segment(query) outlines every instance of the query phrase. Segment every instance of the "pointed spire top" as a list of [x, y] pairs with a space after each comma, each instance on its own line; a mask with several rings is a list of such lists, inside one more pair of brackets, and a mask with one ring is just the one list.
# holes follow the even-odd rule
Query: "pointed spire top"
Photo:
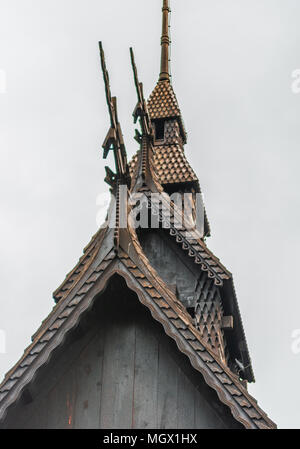
[[170, 11], [169, 4], [169, 0], [163, 0], [162, 17], [163, 15], [162, 22], [162, 26], [161, 49], [161, 70], [159, 78], [159, 81], [170, 81], [169, 66], [169, 48], [170, 44], [169, 29], [169, 15]]

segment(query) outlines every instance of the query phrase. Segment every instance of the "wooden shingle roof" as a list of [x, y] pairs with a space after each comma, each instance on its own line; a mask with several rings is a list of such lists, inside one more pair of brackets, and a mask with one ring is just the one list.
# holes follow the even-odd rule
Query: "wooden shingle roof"
[[[183, 150], [179, 145], [164, 145], [160, 146], [155, 146], [153, 153], [153, 161], [155, 170], [161, 185], [172, 184], [179, 184], [189, 182], [198, 183], [198, 179], [194, 171], [191, 167], [187, 160]], [[138, 154], [135, 154], [129, 164], [131, 177], [134, 178], [136, 174], [137, 163], [138, 159]]]
[[170, 118], [175, 117], [180, 118], [181, 114], [177, 99], [172, 86], [169, 81], [159, 81], [150, 96], [147, 104], [149, 113], [152, 120], [164, 118]]
[[189, 164], [187, 160], [183, 150], [179, 145], [173, 145], [171, 146], [155, 146], [154, 153], [154, 162], [157, 173], [161, 184], [169, 184], [187, 182], [198, 182], [198, 179], [195, 173]]
[[167, 335], [175, 340], [179, 350], [187, 356], [195, 370], [202, 374], [207, 384], [215, 390], [220, 400], [229, 407], [236, 420], [243, 424], [245, 428], [272, 428], [277, 427], [259, 407], [256, 402], [249, 394], [240, 381], [206, 344], [195, 327], [190, 316], [184, 307], [151, 266], [138, 243], [133, 230], [130, 238], [133, 245], [129, 245], [130, 250], [122, 248], [117, 256], [109, 247], [109, 230], [106, 237], [99, 249], [96, 258], [76, 285], [55, 307], [47, 319], [35, 335], [32, 344], [26, 349], [22, 358], [6, 376], [0, 387], [0, 420], [4, 418], [9, 406], [19, 399], [24, 390], [33, 380], [41, 367], [48, 363], [55, 348], [62, 344], [67, 333], [71, 331], [76, 325], [85, 311], [92, 306], [95, 296], [105, 289], [106, 284], [113, 274], [118, 274], [124, 277], [129, 288], [136, 292], [139, 300], [149, 309], [154, 319], [161, 323]]
[[84, 249], [83, 254], [74, 268], [67, 274], [65, 279], [62, 283], [56, 290], [53, 294], [54, 299], [57, 302], [63, 298], [63, 297], [68, 295], [69, 291], [73, 288], [92, 262], [100, 246], [105, 234], [105, 228], [100, 228], [98, 232], [94, 235], [88, 245]]
[[174, 118], [177, 119], [180, 128], [182, 139], [185, 144], [187, 136], [178, 102], [174, 91], [172, 85], [168, 79], [163, 81], [159, 81], [154, 89], [150, 95], [147, 104], [148, 111], [150, 116], [151, 120], [166, 119], [170, 119]]

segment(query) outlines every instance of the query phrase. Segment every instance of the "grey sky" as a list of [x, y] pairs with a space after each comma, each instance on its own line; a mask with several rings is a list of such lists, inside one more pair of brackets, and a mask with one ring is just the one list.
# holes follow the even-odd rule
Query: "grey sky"
[[[257, 382], [249, 388], [261, 406], [280, 427], [300, 427], [299, 390], [300, 356], [292, 352], [292, 331], [300, 328], [300, 302], [296, 283], [298, 279], [299, 222], [300, 96], [291, 92], [292, 71], [300, 67], [300, 0], [172, 0], [172, 66], [173, 82], [188, 132], [187, 157], [200, 179], [212, 232], [208, 245], [233, 274]], [[96, 229], [97, 195], [108, 190], [104, 182], [104, 164], [100, 149], [109, 124], [98, 52], [98, 41], [103, 40], [113, 93], [118, 96], [120, 118], [129, 155], [133, 155], [137, 148], [131, 116], [136, 100], [129, 58], [129, 45], [134, 46], [139, 72], [147, 97], [155, 85], [159, 71], [159, 52], [161, 1], [131, 0], [0, 0], [0, 68], [6, 72], [7, 91], [0, 95], [0, 139], [1, 269], [0, 328], [6, 332], [6, 354], [0, 354], [0, 377], [4, 374], [21, 355], [31, 336], [54, 305], [51, 294], [75, 264]]]

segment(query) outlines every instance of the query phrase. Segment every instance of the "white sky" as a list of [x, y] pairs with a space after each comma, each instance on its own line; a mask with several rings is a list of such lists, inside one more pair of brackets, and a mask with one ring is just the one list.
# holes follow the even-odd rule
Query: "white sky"
[[[292, 332], [300, 327], [300, 305], [298, 289], [299, 201], [300, 96], [291, 92], [292, 72], [300, 66], [300, 0], [172, 0], [172, 63], [173, 83], [182, 111], [189, 137], [185, 153], [200, 179], [212, 232], [208, 245], [233, 274], [257, 382], [249, 388], [260, 405], [280, 427], [300, 427], [299, 390], [300, 355], [292, 352]], [[6, 78], [6, 94], [0, 86], [0, 205], [1, 290], [0, 305], [0, 373], [1, 377], [22, 354], [32, 335], [53, 306], [52, 293], [75, 264], [92, 235], [96, 232], [97, 196], [107, 191], [104, 181], [104, 164], [100, 149], [109, 125], [98, 51], [98, 41], [103, 40], [114, 95], [118, 96], [120, 119], [130, 157], [138, 147], [133, 139], [134, 129], [131, 115], [136, 103], [136, 98], [129, 58], [129, 46], [134, 46], [139, 75], [148, 96], [154, 87], [159, 73], [159, 54], [161, 1], [131, 0], [0, 0], [0, 81]], [[3, 353], [3, 330], [6, 338], [6, 354]]]

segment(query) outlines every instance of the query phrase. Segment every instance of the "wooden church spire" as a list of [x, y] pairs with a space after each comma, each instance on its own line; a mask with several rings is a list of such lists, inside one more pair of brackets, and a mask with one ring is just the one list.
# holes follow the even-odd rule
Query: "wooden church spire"
[[162, 26], [161, 49], [161, 69], [159, 79], [159, 81], [170, 81], [169, 66], [169, 48], [170, 44], [169, 29], [169, 15], [170, 11], [169, 4], [169, 0], [163, 0], [162, 17]]

